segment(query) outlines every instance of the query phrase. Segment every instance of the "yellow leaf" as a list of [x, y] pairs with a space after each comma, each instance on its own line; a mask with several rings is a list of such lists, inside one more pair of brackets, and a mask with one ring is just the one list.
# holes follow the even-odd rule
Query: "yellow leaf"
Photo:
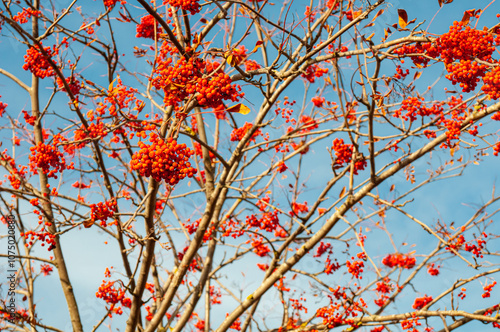
[[398, 9], [398, 18], [399, 16], [398, 22], [400, 26], [400, 27], [404, 29], [407, 26], [408, 22], [408, 17], [407, 12], [403, 9]]
[[372, 22], [376, 20], [375, 19], [381, 15], [384, 11], [384, 9], [380, 9], [377, 13], [372, 20]]
[[109, 84], [108, 91], [111, 91], [113, 89], [113, 85], [116, 80], [117, 79], [114, 80]]
[[345, 194], [346, 190], [346, 187], [344, 186], [339, 195], [339, 197], [341, 197]]
[[235, 61], [235, 57], [234, 59], [233, 55], [229, 54], [231, 55], [229, 55], [226, 57], [226, 61], [230, 66], [234, 66], [236, 64]]
[[375, 32], [371, 32], [373, 33], [367, 38], [365, 39], [368, 41], [372, 40], [371, 39], [375, 34]]
[[250, 112], [250, 108], [240, 103], [232, 106], [226, 109], [227, 112], [238, 113], [245, 115], [249, 113]]
[[259, 41], [261, 40], [257, 41], [253, 50], [250, 54], [252, 54], [256, 52], [259, 47], [261, 47], [261, 46], [263, 43], [263, 41]]
[[393, 184], [390, 188], [390, 192], [392, 192], [395, 188], [395, 184]]

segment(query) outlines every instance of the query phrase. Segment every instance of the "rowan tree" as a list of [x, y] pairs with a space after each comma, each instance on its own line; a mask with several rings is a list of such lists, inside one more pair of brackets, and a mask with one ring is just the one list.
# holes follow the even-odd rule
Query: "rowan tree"
[[[15, 220], [16, 236], [2, 231], [2, 260], [13, 264], [16, 277], [11, 293], [8, 277], [1, 279], [1, 329], [12, 331], [100, 331], [107, 328], [123, 331], [413, 331], [492, 330], [500, 327], [498, 294], [499, 250], [498, 199], [493, 174], [498, 164], [500, 105], [500, 14], [495, 0], [474, 10], [451, 0], [427, 1], [425, 10], [403, 1], [324, 0], [271, 2], [267, 0], [221, 1], [179, 0], [3, 1], [0, 10], [1, 79], [0, 126], [3, 146], [0, 161], [5, 177], [0, 184], [2, 221]], [[3, 249], [15, 238], [15, 254]]]

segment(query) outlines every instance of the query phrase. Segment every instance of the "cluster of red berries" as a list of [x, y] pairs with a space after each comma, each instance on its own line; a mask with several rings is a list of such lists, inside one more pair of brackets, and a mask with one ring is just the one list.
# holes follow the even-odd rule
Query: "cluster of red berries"
[[320, 245], [316, 250], [316, 252], [313, 257], [320, 257], [326, 252], [332, 253], [332, 247], [331, 243], [326, 243], [326, 244], [322, 241], [321, 240]]
[[20, 165], [16, 166], [15, 161], [12, 157], [8, 155], [7, 150], [6, 148], [3, 152], [0, 152], [0, 157], [4, 162], [10, 166], [9, 174], [7, 177], [11, 184], [14, 189], [19, 189], [21, 184], [21, 179], [24, 179], [25, 175], [27, 172], [27, 166]]
[[108, 8], [110, 8], [114, 6], [115, 6], [116, 3], [119, 2], [122, 4], [126, 4], [126, 1], [124, 0], [103, 0], [104, 5]]
[[29, 241], [24, 246], [28, 247], [33, 245], [33, 241], [37, 240], [42, 242], [40, 246], [45, 246], [45, 244], [49, 244], [48, 251], [54, 250], [52, 249], [56, 248], [55, 235], [45, 231], [41, 232], [38, 233], [31, 230], [20, 234], [22, 236], [27, 240], [29, 239]]
[[337, 326], [346, 324], [350, 325], [354, 328], [358, 325], [351, 319], [348, 317], [354, 317], [358, 316], [358, 313], [363, 312], [363, 308], [367, 308], [367, 304], [361, 297], [354, 301], [351, 300], [346, 293], [344, 288], [337, 286], [337, 289], [329, 288], [329, 289], [333, 294], [333, 296], [329, 295], [330, 301], [330, 305], [317, 310], [316, 317], [324, 318], [322, 322], [328, 329], [332, 329]]
[[[56, 75], [48, 60], [50, 58], [54, 55], [58, 54], [58, 49], [54, 46], [52, 50], [50, 47], [44, 47], [44, 51], [47, 53], [47, 57], [35, 46], [28, 48], [27, 53], [24, 57], [24, 62], [23, 69], [29, 71], [34, 75], [40, 78], [50, 77]], [[51, 60], [55, 63], [57, 61]]]
[[[226, 100], [236, 101], [243, 96], [240, 86], [233, 85], [229, 76], [219, 71], [216, 63], [209, 63], [195, 56], [191, 56], [187, 61], [183, 56], [172, 66], [172, 58], [167, 58], [159, 62], [152, 78], [152, 84], [156, 89], [164, 91], [164, 103], [167, 105], [177, 105], [190, 95], [196, 95], [197, 102], [204, 108], [208, 107], [217, 108]], [[189, 48], [186, 48], [186, 52], [189, 52]]]
[[311, 83], [314, 83], [316, 78], [322, 77], [324, 74], [328, 73], [328, 69], [324, 68], [321, 68], [318, 64], [314, 64], [309, 66], [301, 76]]
[[163, 4], [168, 4], [173, 7], [182, 9], [188, 11], [193, 15], [199, 12], [201, 7], [198, 2], [200, 1], [198, 0], [163, 0]]
[[492, 295], [490, 294], [493, 288], [497, 283], [495, 280], [492, 284], [486, 285], [483, 287], [484, 293], [482, 294], [482, 298], [488, 298]]
[[362, 279], [361, 273], [364, 271], [364, 262], [355, 260], [351, 263], [348, 259], [346, 262], [346, 266], [348, 270], [348, 272], [352, 274], [353, 277], [358, 279]]
[[[344, 144], [343, 139], [336, 138], [333, 142], [332, 148], [335, 152], [335, 167], [338, 168], [350, 163], [351, 163], [353, 151], [353, 144]], [[361, 159], [354, 162], [354, 174], [357, 175], [359, 170], [364, 170], [367, 165], [367, 161], [365, 159]]]
[[[193, 258], [190, 264], [189, 265], [188, 270], [192, 272], [196, 270], [201, 270], [202, 263], [201, 258], [202, 257], [198, 256], [194, 258]], [[177, 257], [179, 261], [182, 261], [184, 257], [186, 252], [187, 252], [188, 246], [186, 246], [183, 250], [178, 252]]]
[[392, 292], [393, 288], [393, 287], [390, 283], [388, 278], [386, 278], [381, 282], [377, 282], [376, 292], [379, 293], [379, 297], [375, 300], [374, 301], [375, 304], [381, 307], [385, 305], [390, 297], [386, 294], [390, 294]]
[[394, 50], [394, 53], [401, 56], [409, 54], [413, 54], [410, 58], [417, 67], [426, 67], [430, 61], [430, 58], [416, 54], [425, 54], [426, 52], [432, 45], [431, 43], [417, 43], [415, 44], [410, 44], [404, 45]]
[[323, 97], [316, 96], [312, 98], [311, 101], [314, 105], [316, 107], [322, 107], [325, 102], [325, 98]]
[[1, 102], [0, 103], [0, 117], [2, 117], [5, 112], [5, 110], [8, 105], [8, 104]]
[[75, 130], [74, 135], [74, 141], [84, 141], [75, 145], [76, 148], [84, 148], [87, 139], [103, 138], [103, 137], [107, 136], [107, 129], [104, 123], [102, 123], [99, 118], [96, 123], [90, 123], [86, 129], [83, 124], [80, 129]]
[[[73, 76], [69, 77], [68, 76], [65, 80], [69, 87], [72, 94], [74, 95], [77, 99], [80, 92], [81, 86], [80, 82]], [[56, 78], [56, 82], [60, 90], [65, 92], [67, 91], [61, 78], [59, 76]]]
[[99, 220], [101, 221], [100, 225], [103, 227], [107, 226], [106, 222], [108, 218], [112, 218], [117, 210], [117, 203], [115, 199], [112, 199], [105, 202], [100, 202], [97, 204], [90, 204], [91, 212], [91, 217], [92, 225], [95, 221]]
[[46, 276], [50, 275], [51, 272], [53, 272], [53, 268], [50, 265], [46, 264], [42, 264], [40, 267], [40, 272], [44, 274], [44, 276]]
[[41, 11], [35, 10], [31, 8], [22, 8], [22, 12], [18, 12], [12, 19], [20, 24], [22, 24], [27, 23], [29, 18], [31, 18], [33, 16], [38, 17], [41, 15]]
[[475, 61], [461, 59], [459, 62], [454, 62], [445, 66], [449, 74], [444, 77], [451, 81], [453, 85], [459, 84], [463, 92], [468, 92], [472, 91], [476, 88], [477, 84], [480, 80], [480, 77], [484, 76], [486, 72], [488, 67], [482, 64], [479, 64]]
[[315, 119], [311, 118], [310, 116], [304, 115], [300, 117], [299, 124], [305, 128], [301, 130], [300, 133], [306, 133], [318, 128], [319, 126]]
[[500, 98], [500, 66], [496, 66], [486, 73], [483, 78], [484, 84], [482, 88], [482, 89], [491, 99], [496, 100]]
[[396, 253], [398, 254], [390, 254], [383, 259], [382, 262], [385, 265], [391, 268], [396, 267], [404, 268], [406, 269], [410, 269], [414, 267], [416, 263], [416, 259], [410, 255], [406, 254]]
[[274, 231], [277, 227], [281, 226], [279, 224], [278, 211], [274, 210], [276, 211], [270, 212], [264, 212], [260, 218], [258, 218], [253, 214], [246, 217], [246, 224], [251, 227], [255, 227], [265, 231], [270, 232]]
[[[109, 90], [108, 89], [107, 95], [103, 102], [99, 102], [96, 108], [96, 113], [100, 115], [104, 115], [106, 113], [106, 109], [111, 116], [118, 116], [118, 110], [130, 109], [132, 102], [136, 102], [133, 104], [135, 105], [134, 110], [141, 111], [144, 106], [144, 103], [136, 98], [135, 95], [138, 90], [133, 88], [127, 88], [122, 82], [121, 78], [118, 76], [116, 79], [116, 87], [112, 84]], [[93, 117], [89, 118], [89, 120], [92, 121]]]
[[34, 174], [38, 174], [37, 169], [40, 168], [44, 174], [50, 177], [57, 179], [56, 172], [61, 172], [66, 169], [73, 169], [72, 162], [70, 165], [66, 165], [66, 162], [63, 153], [60, 152], [57, 147], [53, 145], [49, 145], [39, 142], [37, 145], [30, 148], [31, 154], [29, 157], [30, 163], [30, 169]]
[[[253, 127], [253, 123], [246, 122], [244, 126], [237, 128], [232, 131], [230, 140], [233, 141], [241, 141], [248, 131]], [[256, 137], [261, 136], [262, 134], [261, 130], [257, 129], [252, 135], [249, 141], [250, 142], [255, 142]]]
[[118, 303], [127, 308], [131, 307], [131, 299], [125, 296], [125, 290], [121, 287], [117, 289], [114, 285], [116, 283], [111, 281], [106, 282], [104, 279], [101, 285], [96, 293], [96, 297], [104, 300], [107, 304], [111, 304], [110, 309], [109, 307], [111, 317], [111, 313], [119, 314], [120, 316], [123, 312], [120, 306], [116, 307]]
[[250, 71], [259, 69], [262, 67], [255, 61], [250, 59], [245, 61], [245, 71]]
[[[403, 100], [400, 108], [394, 112], [393, 117], [401, 118], [406, 121], [409, 120], [412, 122], [416, 120], [418, 115], [423, 117], [424, 116], [438, 115], [442, 113], [442, 107], [438, 104], [433, 104], [433, 106], [429, 108], [423, 104], [424, 97], [410, 97]], [[403, 110], [407, 113], [402, 114]]]
[[185, 144], [177, 144], [177, 141], [172, 138], [163, 139], [155, 133], [151, 133], [149, 141], [153, 144], [149, 145], [139, 141], [140, 150], [132, 155], [131, 166], [133, 170], [138, 170], [141, 175], [147, 177], [151, 176], [158, 182], [165, 180], [168, 185], [176, 185], [178, 182], [186, 177], [191, 177], [198, 172], [188, 161], [190, 156], [195, 152], [187, 148]]
[[265, 257], [271, 251], [268, 245], [264, 244], [263, 243], [263, 238], [259, 236], [259, 237], [256, 238], [252, 240], [251, 244], [253, 248], [253, 252], [260, 257]]
[[444, 148], [449, 147], [453, 147], [452, 140], [458, 140], [461, 133], [462, 122], [466, 117], [466, 113], [468, 109], [467, 104], [463, 100], [461, 94], [458, 98], [454, 96], [447, 102], [448, 105], [451, 110], [451, 118], [447, 118], [441, 117], [437, 123], [438, 124], [442, 124], [447, 130], [446, 132], [447, 138], [446, 142], [442, 143], [440, 146]]
[[22, 111], [23, 115], [24, 113], [24, 119], [26, 123], [32, 125], [32, 127], [35, 123], [36, 117], [34, 116], [30, 116], [27, 111], [23, 110]]
[[155, 34], [158, 35], [162, 33], [163, 33], [163, 31], [159, 24], [156, 20], [152, 15], [147, 15], [142, 17], [141, 18], [141, 22], [137, 25], [136, 30], [137, 34], [136, 35], [137, 38], [148, 38], [153, 39], [155, 38]]
[[240, 237], [240, 236], [244, 235], [244, 232], [237, 221], [231, 218], [227, 218], [229, 219], [224, 219], [220, 224], [220, 229], [221, 237], [226, 237], [230, 236], [234, 238]]
[[292, 211], [289, 213], [293, 216], [297, 216], [300, 213], [305, 213], [309, 212], [309, 208], [308, 207], [307, 202], [302, 203], [292, 202], [291, 207], [292, 207]]
[[403, 79], [407, 76], [409, 75], [409, 69], [403, 70], [400, 65], [397, 65], [396, 69], [396, 73], [393, 77], [396, 79]]
[[433, 263], [428, 266], [428, 271], [427, 269], [428, 274], [432, 276], [436, 276], [439, 275], [439, 270], [440, 266], [435, 267], [435, 263]]
[[340, 268], [341, 267], [336, 258], [333, 262], [332, 262], [330, 258], [330, 255], [328, 255], [325, 261], [325, 266], [324, 273], [328, 275], [340, 269]]
[[491, 61], [491, 56], [495, 50], [494, 46], [500, 42], [500, 38], [494, 38], [494, 36], [486, 30], [478, 30], [466, 25], [462, 22], [455, 21], [448, 32], [441, 36], [435, 41], [431, 56], [439, 54], [440, 56], [446, 64], [450, 63], [456, 60], [472, 60], [476, 58], [485, 61]]
[[412, 307], [413, 307], [413, 309], [419, 310], [426, 306], [428, 303], [432, 302], [433, 298], [430, 296], [424, 295], [424, 297], [420, 298], [416, 298]]

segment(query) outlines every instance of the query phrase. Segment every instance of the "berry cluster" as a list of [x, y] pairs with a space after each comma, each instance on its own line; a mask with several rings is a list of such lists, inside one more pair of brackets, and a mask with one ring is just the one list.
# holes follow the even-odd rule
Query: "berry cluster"
[[407, 254], [404, 254], [398, 253], [396, 254], [390, 254], [383, 259], [382, 262], [385, 265], [391, 268], [396, 267], [404, 268], [406, 269], [410, 269], [414, 267], [416, 263], [416, 259]]
[[[30, 148], [31, 154], [29, 157], [30, 163], [30, 169], [34, 174], [38, 174], [37, 169], [41, 169], [43, 173], [50, 177], [57, 179], [56, 172], [61, 172], [66, 169], [72, 169], [72, 162], [70, 165], [66, 165], [66, 162], [63, 153], [60, 152], [57, 147], [53, 145], [49, 145], [39, 142], [37, 145]], [[53, 167], [55, 169], [50, 169]]]
[[493, 35], [485, 30], [483, 31], [474, 29], [469, 26], [467, 26], [462, 22], [455, 21], [448, 32], [439, 37], [434, 43], [435, 45], [431, 50], [433, 54], [431, 56], [439, 54], [440, 56], [446, 64], [450, 63], [456, 60], [472, 60], [476, 58], [485, 61], [491, 61], [491, 56], [495, 50], [494, 45], [499, 43], [500, 39], [495, 39]]
[[[90, 204], [91, 212], [91, 226], [95, 221], [99, 220], [101, 221], [100, 225], [103, 227], [107, 226], [106, 222], [108, 218], [112, 218], [117, 210], [117, 203], [115, 199], [112, 199], [105, 202], [100, 202], [97, 204]], [[86, 223], [85, 227], [90, 227]]]
[[201, 7], [198, 2], [200, 0], [163, 0], [163, 4], [168, 4], [173, 7], [182, 9], [188, 11], [193, 15], [199, 12]]
[[325, 252], [332, 253], [332, 246], [330, 243], [326, 243], [326, 244], [322, 241], [321, 240], [320, 245], [316, 250], [316, 252], [313, 257], [321, 257]]
[[24, 114], [24, 119], [26, 123], [33, 126], [35, 123], [36, 117], [34, 116], [30, 116], [27, 111], [23, 110], [22, 109], [22, 113]]
[[367, 307], [366, 302], [361, 297], [355, 301], [349, 298], [343, 287], [337, 286], [337, 289], [329, 288], [333, 295], [329, 295], [330, 301], [330, 305], [317, 310], [316, 317], [324, 318], [322, 322], [328, 329], [332, 329], [337, 326], [342, 325], [349, 324], [353, 329], [357, 326], [352, 319], [348, 318], [358, 316], [358, 313], [363, 312], [363, 308]]
[[12, 19], [20, 24], [22, 24], [27, 23], [29, 18], [31, 18], [33, 16], [38, 17], [41, 15], [41, 11], [35, 10], [34, 10], [31, 8], [22, 8], [22, 12], [18, 12]]
[[432, 276], [436, 276], [439, 275], [439, 270], [440, 266], [435, 267], [435, 263], [433, 263], [428, 266], [428, 271], [427, 269], [428, 274]]
[[245, 61], [245, 71], [250, 71], [259, 69], [262, 67], [255, 61], [250, 59]]
[[220, 298], [223, 297], [219, 288], [216, 291], [215, 286], [210, 286], [209, 293], [210, 291], [210, 302], [212, 305], [217, 304], [221, 304]]
[[403, 70], [400, 65], [397, 65], [396, 69], [396, 73], [393, 77], [396, 79], [403, 79], [407, 76], [409, 75], [409, 69]]
[[[422, 102], [425, 99], [422, 97], [410, 97], [403, 100], [400, 108], [394, 112], [393, 117], [401, 118], [406, 121], [409, 120], [412, 122], [417, 119], [416, 115], [422, 116], [426, 116], [437, 115], [442, 113], [442, 108], [439, 104], [435, 104], [430, 108], [424, 105]], [[403, 115], [403, 111], [407, 112]]]
[[156, 36], [162, 33], [163, 33], [163, 31], [159, 24], [156, 20], [152, 15], [148, 15], [141, 17], [141, 22], [137, 25], [136, 30], [137, 34], [136, 35], [137, 38], [147, 38], [154, 39], [156, 34]]
[[453, 85], [459, 84], [463, 92], [468, 92], [472, 91], [476, 88], [477, 84], [480, 80], [480, 77], [484, 76], [488, 67], [482, 64], [479, 64], [475, 61], [461, 59], [459, 62], [454, 62], [446, 66], [446, 70], [450, 73], [444, 77], [451, 81]]
[[312, 98], [311, 101], [314, 105], [314, 106], [319, 108], [322, 107], [325, 101], [325, 98], [323, 97], [316, 96]]
[[[116, 86], [112, 83], [103, 102], [99, 102], [96, 108], [96, 113], [102, 116], [106, 113], [106, 108], [111, 116], [118, 116], [118, 110], [126, 109], [131, 107], [133, 100], [135, 103], [135, 108], [133, 109], [140, 111], [144, 105], [141, 101], [137, 100], [135, 96], [138, 90], [133, 88], [128, 88], [122, 84], [122, 79], [118, 76], [116, 79]], [[89, 118], [89, 120], [92, 121], [93, 117]]]
[[391, 285], [388, 278], [386, 278], [381, 282], [377, 282], [377, 284], [376, 291], [379, 295], [378, 299], [374, 300], [375, 304], [381, 307], [385, 305], [390, 296], [386, 295], [391, 293], [393, 289], [393, 285]]
[[[361, 273], [365, 270], [363, 270], [364, 266], [364, 262], [355, 260], [351, 263], [348, 259], [346, 262], [346, 266], [348, 270], [348, 272], [352, 274], [353, 277], [358, 279], [362, 279]], [[351, 258], [354, 259], [354, 257]]]
[[306, 133], [318, 128], [319, 126], [315, 119], [311, 118], [310, 116], [304, 115], [300, 117], [299, 124], [305, 128], [301, 130], [300, 133]]
[[12, 157], [7, 154], [7, 148], [2, 152], [0, 152], [0, 158], [4, 163], [9, 165], [9, 174], [7, 177], [11, 184], [14, 189], [19, 189], [21, 184], [21, 180], [24, 179], [25, 175], [27, 172], [27, 166], [20, 165], [16, 166], [15, 161]]
[[253, 252], [259, 256], [260, 257], [265, 257], [271, 251], [268, 245], [264, 244], [263, 243], [263, 238], [259, 236], [258, 238], [253, 239], [251, 244], [253, 248]]
[[490, 71], [485, 74], [483, 78], [484, 85], [483, 85], [482, 89], [491, 99], [496, 100], [500, 98], [500, 66], [496, 66]]
[[324, 68], [321, 68], [318, 64], [314, 64], [309, 66], [301, 76], [311, 83], [314, 83], [316, 78], [322, 77], [324, 74], [328, 73], [328, 69]]
[[302, 203], [292, 202], [291, 207], [292, 205], [292, 210], [289, 215], [296, 216], [300, 213], [305, 213], [309, 212], [309, 209], [307, 205], [307, 202]]
[[[241, 141], [246, 134], [253, 126], [253, 124], [251, 123], [246, 122], [244, 126], [237, 128], [232, 131], [230, 140], [233, 141]], [[257, 129], [252, 135], [249, 141], [250, 142], [255, 142], [255, 138], [262, 135], [261, 129]]]
[[185, 144], [178, 144], [172, 137], [165, 140], [154, 133], [151, 133], [149, 141], [153, 144], [149, 145], [139, 141], [140, 150], [132, 155], [131, 166], [133, 170], [138, 170], [141, 175], [147, 177], [152, 176], [156, 181], [160, 182], [164, 180], [171, 185], [176, 185], [178, 182], [186, 177], [192, 177], [197, 172], [188, 161], [190, 156], [195, 152], [187, 148]]
[[42, 264], [40, 267], [40, 272], [44, 274], [44, 276], [46, 276], [50, 275], [51, 272], [53, 272], [53, 268], [50, 265], [46, 264]]
[[[172, 66], [172, 58], [167, 58], [160, 61], [153, 74], [152, 84], [156, 89], [164, 91], [164, 103], [167, 105], [174, 105], [176, 106], [190, 95], [195, 95], [199, 105], [205, 108], [209, 107], [214, 108], [221, 106], [224, 100], [230, 100], [234, 102], [244, 95], [240, 93], [241, 87], [231, 84], [232, 82], [229, 76], [219, 71], [217, 63], [210, 63], [192, 55], [187, 61], [183, 56]], [[186, 52], [189, 52], [189, 48], [186, 48]]]
[[[69, 87], [72, 94], [74, 95], [77, 99], [80, 92], [81, 86], [80, 82], [73, 76], [69, 77], [68, 76], [65, 80]], [[60, 90], [65, 92], [67, 91], [65, 87], [63, 82], [60, 77], [57, 77], [56, 80], [57, 85]]]
[[104, 5], [109, 9], [110, 8], [114, 7], [117, 2], [120, 2], [122, 4], [126, 4], [126, 1], [124, 0], [103, 0]]
[[[44, 47], [44, 51], [47, 53], [47, 58], [36, 46], [28, 48], [26, 56], [25, 54], [24, 58], [24, 62], [23, 69], [29, 71], [34, 75], [40, 78], [50, 77], [56, 75], [48, 60], [50, 58], [58, 53], [58, 49], [54, 46], [52, 50], [50, 47]], [[55, 65], [56, 61], [52, 60]]]
[[123, 313], [121, 306], [116, 307], [116, 304], [120, 303], [123, 306], [129, 308], [131, 307], [131, 299], [125, 296], [125, 290], [121, 287], [117, 289], [114, 286], [115, 282], [110, 281], [106, 282], [104, 279], [101, 285], [96, 293], [96, 297], [104, 300], [107, 304], [111, 304], [109, 309], [110, 313], [109, 316], [111, 317], [113, 313], [120, 315]]
[[413, 307], [413, 309], [419, 310], [426, 306], [428, 303], [432, 302], [433, 298], [430, 296], [424, 295], [424, 297], [420, 298], [416, 298], [412, 307]]
[[5, 112], [5, 110], [8, 105], [8, 104], [1, 102], [0, 103], [0, 117], [2, 117]]
[[[335, 165], [334, 167], [338, 168], [342, 167], [346, 164], [351, 163], [353, 152], [353, 144], [344, 144], [343, 139], [336, 138], [333, 142], [332, 148], [335, 152]], [[367, 161], [365, 159], [361, 159], [354, 162], [354, 174], [357, 175], [359, 170], [364, 170], [367, 165]]]
[[495, 280], [492, 284], [486, 285], [483, 287], [484, 293], [482, 294], [482, 298], [488, 298], [492, 295], [490, 294], [493, 288], [497, 283]]
[[270, 232], [274, 231], [277, 227], [281, 226], [279, 224], [278, 211], [274, 211], [272, 212], [266, 212], [262, 214], [262, 217], [258, 218], [253, 214], [246, 217], [246, 224], [251, 227], [255, 227], [265, 231]]
[[81, 148], [85, 146], [85, 142], [89, 139], [93, 139], [100, 138], [107, 136], [107, 129], [104, 123], [102, 123], [99, 118], [96, 123], [90, 123], [86, 129], [83, 124], [80, 129], [75, 130], [74, 135], [74, 141], [82, 141], [76, 145], [77, 148]]
[[24, 245], [27, 247], [32, 246], [35, 240], [42, 241], [41, 246], [45, 246], [45, 244], [49, 244], [48, 251], [54, 250], [52, 249], [56, 248], [55, 235], [45, 231], [41, 232], [38, 233], [31, 230], [20, 234], [22, 236], [27, 240], [29, 239], [29, 241]]

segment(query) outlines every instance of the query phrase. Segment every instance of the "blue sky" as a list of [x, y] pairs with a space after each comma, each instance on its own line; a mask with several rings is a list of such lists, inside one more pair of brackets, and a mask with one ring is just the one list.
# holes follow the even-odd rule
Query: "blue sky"
[[[431, 223], [437, 220], [454, 220], [460, 225], [475, 212], [474, 207], [488, 200], [494, 186], [498, 184], [497, 174], [498, 160], [489, 153], [478, 165], [472, 165], [466, 169], [462, 177], [430, 184], [413, 195], [414, 201], [407, 206], [407, 211], [419, 219]], [[95, 298], [95, 293], [102, 281], [106, 267], [115, 266], [117, 273], [122, 271], [117, 247], [107, 234], [94, 227], [70, 232], [63, 237], [62, 242], [69, 271], [86, 330], [102, 318], [103, 301]], [[464, 11], [470, 9], [470, 2], [456, 1], [441, 8], [434, 18], [439, 6], [437, 1], [387, 1], [384, 14], [373, 28], [377, 37], [386, 26], [397, 22], [397, 9], [404, 8], [410, 19], [426, 20], [422, 27], [435, 34], [446, 32], [454, 20], [460, 20]], [[45, 323], [55, 325], [65, 331], [70, 330], [69, 318], [57, 278], [54, 274], [47, 277], [40, 277], [36, 295], [38, 313]], [[395, 244], [401, 252], [415, 251], [424, 254], [432, 250], [429, 246], [433, 239], [418, 226], [396, 211], [389, 211], [386, 218], [389, 227], [394, 235]], [[324, 142], [320, 142], [304, 159], [302, 168], [312, 170], [301, 174], [301, 179], [310, 178], [298, 200], [312, 202], [325, 181], [321, 174], [331, 174], [330, 160], [324, 152]], [[137, 59], [132, 56], [133, 46], [149, 45], [149, 40], [129, 38], [136, 33], [134, 25], [113, 21], [121, 54], [125, 54], [121, 61], [126, 64], [128, 70], [149, 75], [149, 67], [142, 58]], [[21, 69], [26, 48], [15, 41], [4, 32], [0, 39], [1, 67], [11, 71], [25, 82], [30, 82], [30, 74]], [[472, 275], [473, 271], [454, 260], [454, 264], [443, 263], [440, 278], [423, 277], [416, 282], [415, 288], [425, 289], [428, 295], [435, 294], [451, 285], [457, 275]], [[10, 116], [22, 120], [21, 110], [30, 108], [27, 94], [5, 77], [0, 75], [0, 100], [9, 105], [7, 110]], [[242, 298], [259, 286], [263, 274], [253, 268], [244, 276], [240, 274], [248, 262], [240, 262], [233, 267], [235, 272], [230, 283], [234, 283], [235, 289], [244, 288]], [[107, 86], [106, 77], [99, 59], [84, 57], [79, 66], [80, 73], [98, 83]], [[396, 184], [396, 191], [401, 193], [411, 187], [401, 171], [388, 182], [381, 185], [378, 189], [382, 197], [386, 197], [392, 184]], [[373, 229], [374, 220], [362, 225], [373, 230], [374, 235], [366, 241], [367, 250], [376, 252], [381, 245], [375, 239], [382, 239], [384, 248], [388, 242], [383, 233]], [[444, 70], [441, 64], [423, 73], [417, 88], [424, 88]], [[58, 94], [48, 110], [64, 114], [69, 113], [66, 96]], [[179, 212], [186, 218], [191, 217], [193, 210], [200, 204], [201, 194], [180, 207]], [[479, 21], [478, 28], [498, 22], [493, 4], [483, 15]], [[469, 299], [477, 296], [477, 301], [466, 302], [471, 306], [487, 304], [476, 294], [482, 289], [478, 281], [468, 288]], [[249, 88], [246, 97], [253, 115], [263, 98]], [[301, 79], [286, 92], [291, 96], [298, 96], [297, 105], [301, 104], [304, 91]], [[417, 181], [425, 178], [428, 159], [415, 162]], [[447, 98], [443, 91], [444, 87], [452, 88], [451, 84], [443, 79], [434, 88], [434, 98]], [[438, 151], [432, 154], [432, 165], [435, 166], [450, 158], [448, 151]], [[310, 1], [295, 1], [291, 10], [295, 17], [303, 15], [304, 7]], [[396, 303], [409, 311], [415, 294], [410, 292]], [[274, 311], [276, 301], [272, 293], [263, 299], [264, 311]], [[85, 4], [86, 14], [102, 12], [102, 5], [98, 1]], [[11, 149], [11, 132], [2, 129], [0, 138], [5, 148]], [[42, 91], [42, 106], [47, 100], [53, 83], [47, 81]], [[333, 284], [345, 280], [347, 276], [330, 275], [323, 279]], [[126, 316], [113, 318], [112, 327], [123, 327]], [[79, 178], [67, 176], [61, 190], [70, 190], [69, 185]], [[219, 312], [231, 311], [235, 302], [228, 301], [222, 304]], [[497, 125], [491, 121], [484, 121], [484, 129], [497, 132]], [[493, 329], [488, 325], [476, 324], [474, 331], [489, 331]], [[341, 64], [347, 74], [354, 65], [345, 59]], [[67, 17], [62, 23], [78, 27], [80, 22]], [[141, 17], [143, 11], [128, 5], [135, 18]], [[27, 162], [27, 150], [20, 149], [19, 161]], [[185, 181], [178, 186], [176, 193], [190, 190]], [[60, 124], [53, 118], [45, 124], [54, 129]], [[243, 115], [235, 114], [236, 121], [241, 125], [247, 120]], [[55, 7], [61, 10], [69, 1], [55, 1]], [[21, 210], [29, 216], [31, 210], [26, 204], [21, 203]], [[43, 249], [36, 249], [35, 253], [45, 257], [50, 255]], [[133, 84], [133, 79], [122, 74], [125, 83]], [[279, 8], [278, 4], [268, 10], [273, 16]], [[98, 198], [100, 192], [96, 189], [88, 198]], [[252, 38], [245, 46], [251, 51], [254, 42]], [[389, 76], [394, 70], [390, 63], [386, 68]], [[484, 7], [488, 2], [480, 1], [473, 5]], [[180, 237], [174, 240], [179, 244], [185, 242], [185, 238]], [[287, 173], [290, 178], [281, 180], [284, 186], [290, 181], [291, 174]], [[404, 242], [416, 245], [405, 250]], [[314, 89], [309, 92], [307, 99], [315, 95]], [[335, 93], [325, 93], [335, 101]], [[343, 230], [345, 225], [338, 225], [334, 230]], [[5, 239], [0, 239], [0, 247], [5, 247]], [[213, 130], [215, 124], [208, 122], [209, 130]], [[473, 151], [462, 151], [467, 158]], [[309, 264], [305, 262], [297, 265], [310, 268]], [[381, 257], [373, 257], [376, 263], [381, 262]], [[492, 258], [492, 263], [499, 264], [498, 258]], [[216, 317], [214, 322], [222, 321], [223, 317]], [[410, 68], [412, 64], [408, 60], [405, 68]], [[256, 258], [252, 265], [263, 260]], [[310, 301], [311, 313], [315, 305]], [[85, 54], [89, 56], [93, 51], [87, 50]], [[229, 151], [222, 151], [223, 155], [229, 155]], [[257, 167], [251, 172], [257, 172], [261, 167]], [[98, 331], [104, 331], [107, 327], [103, 326]], [[289, 167], [293, 166], [296, 161], [291, 161]], [[276, 313], [275, 322], [281, 314]], [[5, 116], [0, 122], [5, 125]], [[22, 147], [29, 143], [23, 140]], [[223, 253], [218, 253], [217, 258], [221, 258]], [[281, 201], [282, 207], [287, 202]], [[343, 250], [340, 245], [337, 250]]]

